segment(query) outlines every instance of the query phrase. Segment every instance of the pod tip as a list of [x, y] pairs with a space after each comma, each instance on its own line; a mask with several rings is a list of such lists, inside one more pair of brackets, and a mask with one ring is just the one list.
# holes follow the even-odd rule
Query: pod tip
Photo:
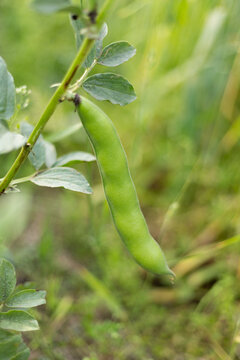
[[176, 276], [174, 272], [169, 268], [168, 267], [166, 274], [168, 276], [171, 283], [173, 285], [175, 284]]

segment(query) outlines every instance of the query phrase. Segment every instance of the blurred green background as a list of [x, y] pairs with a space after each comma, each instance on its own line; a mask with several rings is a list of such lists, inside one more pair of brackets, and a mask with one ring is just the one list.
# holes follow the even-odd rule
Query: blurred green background
[[[123, 108], [106, 103], [98, 103], [114, 121], [127, 153], [132, 174], [151, 233], [158, 239], [177, 277], [175, 285], [147, 273], [134, 263], [121, 242], [113, 226], [104, 196], [96, 164], [82, 164], [75, 167], [87, 177], [95, 193], [89, 196], [60, 189], [39, 188], [32, 185], [21, 185], [21, 193], [0, 197], [0, 238], [2, 247], [6, 247], [17, 268], [19, 282], [33, 282], [37, 288], [47, 290], [47, 305], [37, 312], [42, 331], [26, 335], [25, 339], [33, 351], [31, 359], [140, 360], [240, 359], [239, 291], [240, 269], [239, 263], [240, 239], [240, 198], [239, 194], [240, 174], [239, 160], [240, 114], [239, 82], [240, 76], [240, 41], [239, 24], [240, 4], [239, 0], [161, 0], [117, 1], [108, 18], [109, 33], [104, 41], [105, 45], [113, 41], [126, 40], [138, 49], [136, 56], [128, 62], [113, 70], [128, 78], [135, 88], [138, 98], [134, 103]], [[63, 14], [48, 16], [34, 13], [27, 0], [0, 0], [0, 54], [5, 60], [17, 86], [26, 85], [32, 90], [30, 107], [20, 114], [19, 121], [25, 120], [35, 124], [53, 91], [49, 85], [60, 81], [75, 55], [75, 43], [68, 16]], [[79, 122], [71, 104], [60, 105], [44, 131], [46, 136]], [[71, 136], [55, 144], [59, 155], [72, 151], [92, 151], [82, 129]], [[18, 152], [0, 156], [0, 178], [4, 175]], [[34, 170], [26, 163], [17, 176], [24, 176]], [[99, 65], [95, 71], [108, 71]]]

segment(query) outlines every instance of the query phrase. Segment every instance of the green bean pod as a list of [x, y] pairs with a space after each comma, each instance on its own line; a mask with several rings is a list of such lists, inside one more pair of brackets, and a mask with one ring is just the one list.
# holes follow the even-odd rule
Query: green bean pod
[[140, 207], [134, 184], [131, 177], [125, 152], [115, 128], [111, 120], [102, 110], [89, 100], [81, 96], [79, 106], [77, 106], [77, 111], [95, 152], [98, 165], [101, 175], [105, 193], [116, 229], [127, 248], [139, 265], [151, 272], [160, 275], [166, 274], [173, 275], [166, 262], [165, 257], [159, 245], [150, 234], [144, 217]]

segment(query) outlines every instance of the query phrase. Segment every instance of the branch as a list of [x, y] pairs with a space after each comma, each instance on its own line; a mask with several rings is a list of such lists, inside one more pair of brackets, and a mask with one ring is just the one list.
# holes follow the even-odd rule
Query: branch
[[[59, 99], [63, 96], [78, 69], [83, 63], [87, 55], [91, 49], [94, 43], [94, 39], [85, 38], [75, 58], [69, 68], [61, 83], [51, 98], [48, 104], [39, 120], [28, 139], [26, 144], [21, 148], [20, 152], [15, 161], [5, 176], [0, 184], [0, 195], [4, 193], [7, 188], [16, 174], [18, 170], [28, 156], [37, 140], [42, 132], [46, 124], [54, 112], [59, 102]], [[99, 29], [101, 27], [106, 17], [108, 11], [114, 0], [106, 0], [96, 20], [96, 24]]]

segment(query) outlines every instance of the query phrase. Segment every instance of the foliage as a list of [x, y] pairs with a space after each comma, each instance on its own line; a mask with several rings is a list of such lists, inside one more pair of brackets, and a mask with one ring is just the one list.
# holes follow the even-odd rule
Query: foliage
[[45, 297], [47, 292], [43, 291], [37, 291], [32, 289], [18, 290], [16, 287], [16, 276], [14, 266], [6, 259], [2, 258], [0, 261], [0, 310], [0, 358], [6, 360], [24, 360], [29, 358], [29, 350], [22, 340], [20, 334], [13, 333], [5, 330], [9, 330], [19, 332], [38, 330], [39, 328], [37, 320], [28, 311], [29, 309], [46, 303]]
[[[2, 196], [0, 200], [0, 238], [9, 247], [22, 279], [35, 282], [48, 291], [48, 303], [41, 315], [41, 337], [37, 331], [26, 335], [29, 345], [33, 350], [33, 359], [143, 359], [167, 359], [183, 358], [188, 360], [203, 359], [239, 359], [239, 237], [239, 155], [239, 10], [239, 2], [233, 0], [215, 1], [163, 1], [141, 0], [131, 1], [123, 0], [117, 4], [108, 21], [109, 33], [103, 41], [104, 47], [119, 39], [127, 40], [137, 48], [137, 55], [127, 63], [123, 63], [117, 72], [135, 85], [138, 100], [123, 108], [106, 103], [100, 104], [115, 122], [127, 152], [134, 179], [152, 234], [159, 237], [178, 279], [174, 288], [157, 278], [138, 270], [127, 256], [112, 227], [94, 162], [90, 163], [81, 162], [69, 164], [86, 177], [93, 190], [93, 195], [89, 196], [59, 189], [35, 188], [27, 183], [21, 187], [22, 193]], [[34, 124], [52, 92], [48, 85], [59, 81], [74, 56], [71, 30], [63, 13], [50, 16], [40, 15], [29, 9], [26, 1], [2, 0], [0, 4], [1, 36], [1, 54], [14, 78], [17, 87], [26, 83], [32, 90], [30, 106], [18, 112], [18, 120]], [[43, 134], [44, 139], [54, 142], [59, 158], [67, 154], [81, 151], [91, 153], [71, 104], [66, 103], [59, 107]], [[0, 177], [4, 176], [17, 153], [10, 152], [0, 156]], [[31, 163], [26, 163], [18, 175], [24, 177], [33, 172]], [[97, 63], [91, 75], [106, 70]], [[9, 131], [19, 134], [17, 123]]]

